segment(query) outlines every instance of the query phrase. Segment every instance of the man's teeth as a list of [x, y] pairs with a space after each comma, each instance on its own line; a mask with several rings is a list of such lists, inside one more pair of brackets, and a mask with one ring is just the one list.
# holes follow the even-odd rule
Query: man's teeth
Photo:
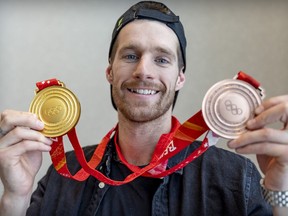
[[158, 92], [154, 90], [142, 89], [130, 89], [130, 91], [138, 94], [149, 95], [153, 95], [157, 93]]

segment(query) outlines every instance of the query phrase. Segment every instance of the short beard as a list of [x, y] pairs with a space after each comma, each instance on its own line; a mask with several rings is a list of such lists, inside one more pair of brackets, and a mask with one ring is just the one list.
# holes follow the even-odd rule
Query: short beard
[[141, 123], [152, 121], [164, 115], [172, 106], [174, 99], [175, 95], [175, 91], [171, 91], [166, 94], [167, 95], [162, 95], [158, 102], [157, 103], [152, 105], [153, 106], [148, 106], [140, 102], [137, 104], [132, 104], [124, 98], [121, 98], [120, 94], [118, 92], [117, 94], [117, 89], [112, 87], [112, 96], [118, 111], [119, 112], [128, 120], [132, 122]]

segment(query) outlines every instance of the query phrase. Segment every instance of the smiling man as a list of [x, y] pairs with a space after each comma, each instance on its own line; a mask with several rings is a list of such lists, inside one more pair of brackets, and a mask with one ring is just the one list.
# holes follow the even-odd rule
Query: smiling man
[[[170, 132], [171, 124], [172, 106], [175, 94], [184, 84], [185, 78], [183, 71], [184, 66], [178, 66], [178, 59], [177, 50], [179, 50], [179, 43], [177, 37], [173, 31], [164, 24], [157, 21], [144, 20], [140, 19], [129, 23], [121, 31], [118, 36], [116, 42], [115, 55], [113, 52], [107, 72], [107, 78], [112, 86], [112, 97], [118, 112], [119, 124], [119, 143], [123, 143], [121, 149], [126, 159], [133, 164], [137, 161], [136, 165], [145, 165], [149, 163], [156, 144], [161, 134]], [[135, 145], [136, 141], [139, 144]]]

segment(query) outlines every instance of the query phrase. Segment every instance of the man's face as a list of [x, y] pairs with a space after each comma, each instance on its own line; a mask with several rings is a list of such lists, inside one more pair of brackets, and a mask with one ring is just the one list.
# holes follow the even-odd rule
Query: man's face
[[141, 122], [150, 121], [159, 117], [165, 114], [171, 114], [172, 110], [172, 105], [175, 93], [178, 90], [183, 86], [185, 79], [183, 72], [179, 70], [177, 53], [178, 41], [177, 37], [171, 29], [164, 24], [156, 21], [140, 20], [135, 20], [124, 27], [120, 32], [117, 39], [117, 47], [113, 61], [107, 70], [107, 78], [112, 86], [112, 93], [113, 99], [117, 107], [119, 114], [132, 121]]

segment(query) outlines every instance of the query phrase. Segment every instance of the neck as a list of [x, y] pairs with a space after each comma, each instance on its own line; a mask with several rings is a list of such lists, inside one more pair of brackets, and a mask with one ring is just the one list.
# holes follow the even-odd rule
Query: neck
[[126, 119], [125, 120], [120, 118], [119, 119], [118, 143], [120, 147], [121, 152], [127, 161], [131, 164], [138, 166], [145, 165], [149, 164], [156, 146], [160, 137], [162, 134], [170, 132], [171, 128], [171, 115], [168, 117], [161, 117], [152, 121], [146, 122], [133, 122]]

